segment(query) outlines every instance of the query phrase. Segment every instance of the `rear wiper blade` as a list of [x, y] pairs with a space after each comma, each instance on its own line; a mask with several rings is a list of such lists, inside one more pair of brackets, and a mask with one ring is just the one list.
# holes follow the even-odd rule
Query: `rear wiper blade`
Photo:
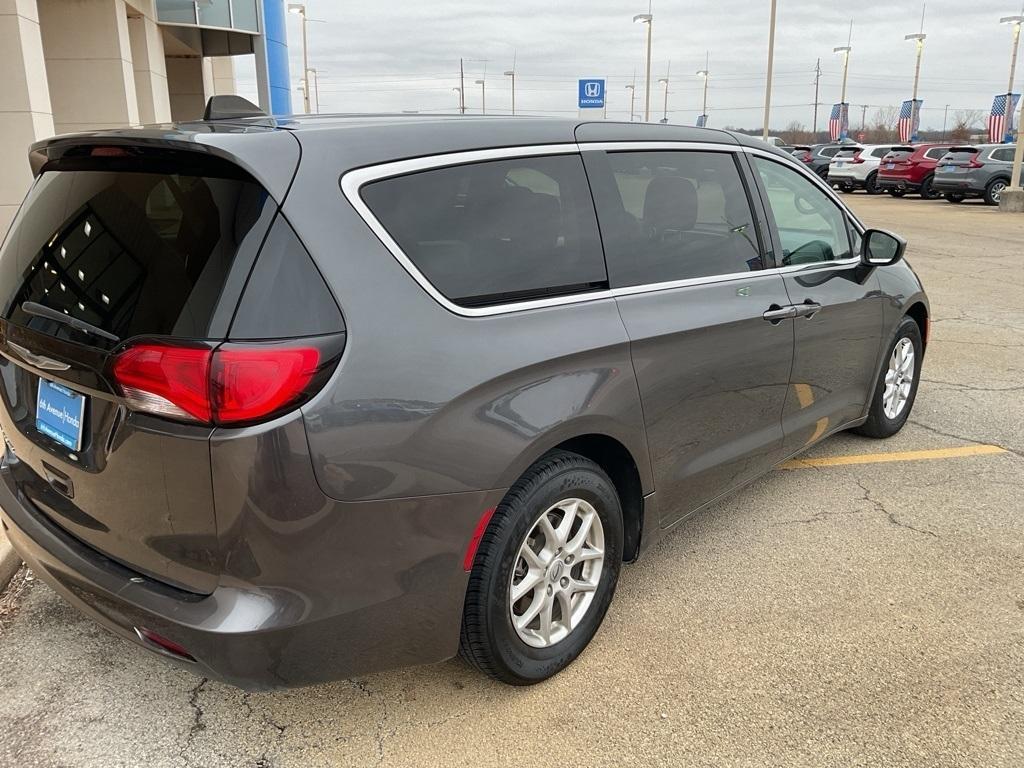
[[115, 343], [120, 341], [119, 337], [105, 330], [94, 325], [38, 303], [25, 300], [21, 305], [21, 309], [27, 314], [46, 318], [71, 327], [85, 333], [109, 340]]

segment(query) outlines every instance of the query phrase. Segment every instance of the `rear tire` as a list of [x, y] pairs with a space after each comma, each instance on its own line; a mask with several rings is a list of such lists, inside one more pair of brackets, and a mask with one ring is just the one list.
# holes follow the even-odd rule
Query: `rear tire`
[[872, 401], [866, 422], [852, 431], [873, 438], [888, 438], [901, 430], [910, 415], [916, 396], [923, 357], [923, 345], [920, 328], [913, 318], [905, 316], [898, 327], [878, 376]]
[[[612, 481], [597, 464], [577, 454], [558, 450], [539, 460], [513, 485], [492, 516], [476, 553], [466, 595], [459, 652], [472, 665], [493, 678], [514, 685], [533, 685], [558, 673], [579, 656], [597, 632], [613, 596], [622, 560], [623, 530], [621, 504]], [[513, 590], [522, 590], [513, 601]]]
[[875, 195], [880, 194], [882, 190], [877, 185], [877, 172], [870, 173], [865, 181], [864, 189], [868, 195]]
[[919, 192], [921, 199], [932, 200], [936, 199], [941, 195], [933, 189], [934, 176], [928, 176], [922, 182]]
[[987, 205], [994, 206], [999, 204], [1001, 195], [1008, 185], [1007, 181], [1003, 179], [997, 179], [990, 182], [987, 186], [984, 193], [984, 200]]
[[954, 193], [948, 192], [944, 194], [945, 200], [950, 203], [958, 204], [963, 202], [965, 198], [965, 195], [961, 193]]

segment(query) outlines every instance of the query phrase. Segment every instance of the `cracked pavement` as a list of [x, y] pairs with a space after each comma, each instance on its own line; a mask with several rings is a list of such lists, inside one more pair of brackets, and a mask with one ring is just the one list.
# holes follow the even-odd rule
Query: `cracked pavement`
[[756, 766], [1018, 766], [1024, 764], [1024, 409], [1020, 395], [1024, 378], [1024, 219], [978, 205], [871, 198], [859, 194], [848, 198], [868, 224], [903, 232], [910, 241], [909, 259], [927, 284], [936, 318], [913, 418], [901, 434], [883, 443], [843, 433], [813, 449], [816, 456], [945, 448], [980, 443], [1001, 445], [1008, 453], [944, 460], [821, 467], [775, 472], [679, 527], [640, 562], [624, 569], [616, 599], [593, 645], [568, 671], [546, 684], [522, 690], [492, 683], [457, 660], [304, 689], [251, 694], [188, 674], [96, 627], [63, 604], [43, 583], [29, 582], [0, 626], [0, 766], [166, 767], [486, 766], [510, 764]]

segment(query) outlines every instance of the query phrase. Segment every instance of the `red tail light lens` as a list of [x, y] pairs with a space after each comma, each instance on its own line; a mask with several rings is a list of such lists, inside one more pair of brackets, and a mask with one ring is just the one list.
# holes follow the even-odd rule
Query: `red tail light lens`
[[805, 151], [801, 158], [803, 162], [808, 163], [812, 162], [813, 158], [813, 153], [810, 151]]
[[316, 372], [319, 364], [319, 352], [313, 348], [257, 349], [241, 347], [226, 347], [217, 350], [213, 355], [211, 390], [215, 420], [220, 424], [235, 423], [255, 420], [277, 411], [295, 401], [303, 392]]
[[113, 361], [113, 375], [131, 409], [171, 418], [208, 424], [225, 425], [257, 421], [273, 415], [300, 399], [320, 368], [321, 356], [316, 347], [245, 345], [226, 344], [215, 349], [140, 343], [123, 351]]
[[985, 164], [979, 161], [976, 155], [974, 155], [967, 164], [967, 167], [972, 168], [981, 168]]
[[861, 156], [861, 152], [857, 152], [854, 156], [851, 162], [853, 164], [860, 164], [866, 162]]
[[203, 347], [178, 347], [150, 344], [140, 344], [128, 348], [115, 358], [113, 366], [114, 376], [130, 406], [134, 409], [172, 418], [210, 423], [212, 417], [209, 392], [211, 349]]

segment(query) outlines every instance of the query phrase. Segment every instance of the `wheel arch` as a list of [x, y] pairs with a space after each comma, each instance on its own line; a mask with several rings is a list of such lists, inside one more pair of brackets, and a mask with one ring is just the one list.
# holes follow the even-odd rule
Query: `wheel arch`
[[624, 535], [623, 560], [629, 563], [638, 557], [645, 524], [644, 515], [645, 495], [653, 490], [651, 471], [642, 436], [632, 441], [628, 436], [615, 434], [610, 430], [597, 428], [585, 420], [574, 432], [559, 430], [545, 439], [537, 441], [512, 464], [507, 482], [501, 487], [510, 486], [532, 466], [552, 451], [563, 450], [578, 454], [594, 462], [609, 476], [619, 496], [623, 514]]
[[923, 301], [918, 300], [910, 305], [906, 310], [904, 314], [912, 318], [918, 325], [921, 335], [923, 347], [927, 347], [929, 339], [929, 327], [930, 329], [928, 309]]

